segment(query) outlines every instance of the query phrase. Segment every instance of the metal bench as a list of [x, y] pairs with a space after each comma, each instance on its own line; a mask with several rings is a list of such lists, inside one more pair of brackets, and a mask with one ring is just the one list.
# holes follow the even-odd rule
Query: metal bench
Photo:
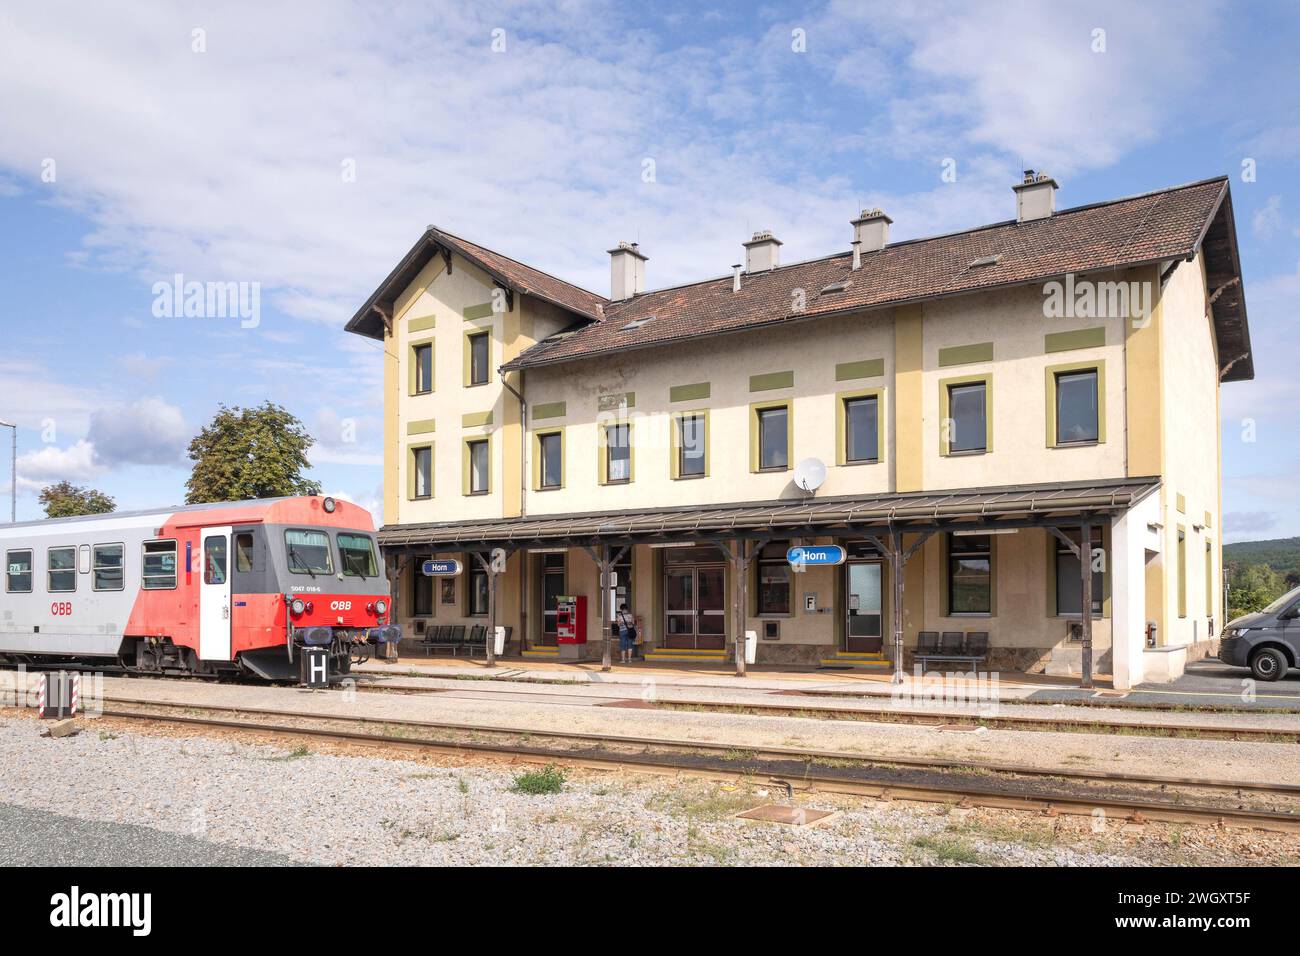
[[920, 664], [923, 674], [927, 665], [933, 662], [950, 663], [965, 663], [975, 667], [987, 659], [989, 639], [988, 632], [978, 631], [965, 634], [955, 631], [943, 632], [941, 637], [937, 632], [923, 631], [918, 634], [917, 650], [913, 658]]

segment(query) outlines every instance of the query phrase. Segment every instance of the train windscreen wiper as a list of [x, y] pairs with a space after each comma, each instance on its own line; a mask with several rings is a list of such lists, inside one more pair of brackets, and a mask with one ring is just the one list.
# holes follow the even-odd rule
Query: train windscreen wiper
[[300, 556], [293, 545], [289, 545], [288, 552], [291, 561], [296, 560], [299, 565], [314, 579], [316, 575], [312, 569]]

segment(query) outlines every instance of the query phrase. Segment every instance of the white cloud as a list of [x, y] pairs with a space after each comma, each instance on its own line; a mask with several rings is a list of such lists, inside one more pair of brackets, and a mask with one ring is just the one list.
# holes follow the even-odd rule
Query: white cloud
[[107, 468], [130, 464], [178, 466], [184, 465], [183, 456], [192, 434], [179, 409], [158, 397], [151, 397], [105, 409], [92, 414], [88, 438], [94, 449], [96, 463]]
[[1257, 210], [1252, 220], [1252, 228], [1255, 235], [1263, 239], [1269, 239], [1281, 229], [1284, 223], [1281, 211], [1281, 203], [1282, 197], [1278, 195], [1273, 195], [1268, 197], [1264, 206]]
[[[1105, 165], [1153, 136], [1196, 99], [1190, 91], [1212, 74], [1204, 41], [1211, 14], [1194, 6], [1175, 15], [1117, 2], [1086, 13], [1055, 7], [927, 5], [912, 14], [834, 4], [807, 19], [809, 53], [793, 54], [785, 14], [764, 9], [759, 33], [671, 46], [633, 23], [635, 12], [616, 4], [517, 4], [498, 9], [447, 3], [386, 6], [382, 16], [339, 3], [314, 4], [311, 16], [274, 4], [152, 8], [127, 14], [114, 7], [48, 3], [7, 9], [0, 41], [0, 86], [25, 90], [0, 113], [0, 165], [32, 179], [46, 156], [58, 160], [58, 181], [41, 189], [95, 222], [84, 248], [88, 262], [134, 270], [148, 283], [181, 272], [195, 280], [261, 281], [270, 300], [296, 316], [338, 327], [430, 220], [601, 292], [609, 281], [603, 251], [619, 239], [639, 239], [652, 256], [650, 286], [724, 274], [752, 229], [773, 227], [792, 261], [846, 248], [854, 205], [888, 203], [900, 238], [1009, 217], [1017, 157], [1059, 173]], [[864, 195], [852, 183], [871, 163], [903, 155], [935, 185], [910, 194]], [[824, 102], [826, 81], [860, 90], [861, 110], [842, 115]], [[940, 185], [937, 161], [950, 154], [959, 160], [959, 184]], [[1090, 30], [1097, 22], [1109, 26], [1109, 52], [1090, 53]], [[191, 52], [195, 23], [206, 29], [206, 53]], [[494, 27], [506, 29], [506, 53], [489, 48]], [[640, 181], [645, 158], [656, 160], [656, 182]], [[828, 156], [842, 164], [843, 173], [816, 174]], [[353, 162], [356, 182], [344, 182], [344, 164]]]
[[37, 492], [46, 486], [65, 480], [73, 483], [86, 482], [102, 473], [102, 468], [96, 463], [94, 447], [85, 440], [81, 440], [66, 448], [49, 445], [34, 451], [19, 454], [17, 466], [19, 492]]

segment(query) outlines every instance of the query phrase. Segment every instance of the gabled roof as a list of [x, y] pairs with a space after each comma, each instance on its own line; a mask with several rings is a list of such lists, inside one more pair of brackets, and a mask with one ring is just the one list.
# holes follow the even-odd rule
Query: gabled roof
[[440, 254], [449, 259], [452, 254], [460, 255], [488, 273], [502, 287], [521, 294], [534, 296], [570, 312], [581, 320], [598, 321], [607, 300], [601, 296], [433, 226], [429, 228], [347, 324], [346, 330], [377, 339], [383, 339], [383, 320], [376, 311], [377, 306], [390, 316], [394, 301], [410, 284], [434, 256]]
[[[1049, 280], [1070, 273], [1080, 274], [1190, 258], [1203, 248], [1210, 293], [1225, 287], [1212, 306], [1224, 381], [1254, 378], [1227, 177], [1220, 177], [1141, 195], [1059, 211], [1048, 218], [1022, 223], [1007, 221], [967, 231], [898, 243], [862, 256], [861, 269], [851, 270], [851, 254], [844, 253], [742, 277], [741, 291], [733, 293], [731, 276], [645, 293], [604, 307], [604, 321], [568, 330], [540, 342], [506, 365], [506, 369], [534, 367], [822, 316], [896, 306], [936, 298]], [[804, 290], [804, 310], [793, 309], [797, 290]]]

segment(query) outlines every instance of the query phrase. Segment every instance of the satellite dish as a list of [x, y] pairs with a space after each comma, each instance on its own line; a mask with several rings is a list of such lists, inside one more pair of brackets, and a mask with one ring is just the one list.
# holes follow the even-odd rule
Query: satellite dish
[[796, 465], [793, 476], [795, 484], [806, 492], [813, 493], [824, 483], [826, 476], [826, 466], [819, 458], [809, 458], [801, 461]]

